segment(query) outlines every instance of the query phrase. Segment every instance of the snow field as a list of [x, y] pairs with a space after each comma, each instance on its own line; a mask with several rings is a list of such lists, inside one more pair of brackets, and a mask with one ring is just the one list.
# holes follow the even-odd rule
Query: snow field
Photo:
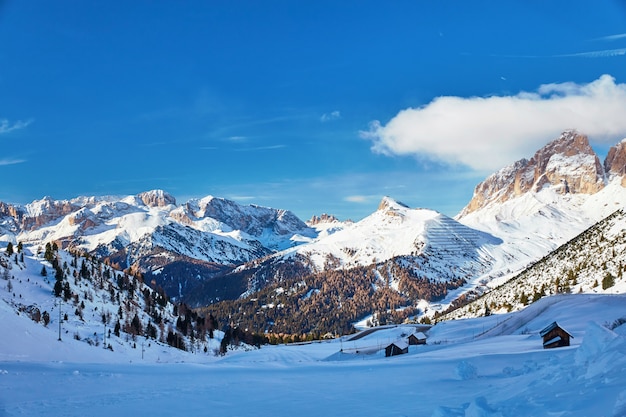
[[[0, 331], [18, 339], [12, 344], [4, 337], [0, 343], [0, 416], [82, 415], [109, 416], [113, 413], [127, 415], [217, 414], [231, 416], [250, 415], [293, 415], [308, 416], [331, 415], [386, 416], [622, 416], [626, 408], [626, 330], [620, 325], [612, 331], [602, 326], [626, 317], [626, 297], [619, 295], [571, 295], [543, 299], [523, 311], [506, 315], [446, 322], [430, 328], [427, 346], [411, 346], [408, 354], [387, 358], [380, 352], [369, 354], [340, 353], [341, 349], [370, 344], [375, 340], [396, 338], [410, 330], [402, 326], [379, 330], [353, 342], [343, 339], [316, 343], [262, 347], [256, 350], [232, 352], [221, 358], [170, 350], [159, 359], [152, 356], [140, 359], [137, 350], [110, 352], [75, 341], [58, 342], [41, 326], [33, 331], [30, 320], [14, 315]], [[538, 331], [554, 319], [575, 337], [570, 348], [542, 350]], [[477, 332], [485, 328], [498, 328], [502, 322], [519, 321], [519, 327], [488, 337], [477, 337]], [[25, 346], [38, 346], [28, 351]], [[6, 307], [1, 314], [6, 319]]]

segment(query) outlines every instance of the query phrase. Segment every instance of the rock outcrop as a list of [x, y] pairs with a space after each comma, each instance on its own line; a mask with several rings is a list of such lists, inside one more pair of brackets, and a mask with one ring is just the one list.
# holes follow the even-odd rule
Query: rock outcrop
[[[560, 137], [539, 150], [535, 154], [530, 160], [522, 159], [504, 168], [490, 176], [476, 187], [472, 199], [462, 212], [461, 216], [480, 209], [492, 203], [501, 203], [529, 192], [537, 192], [546, 187], [551, 187], [562, 194], [571, 193], [594, 194], [604, 188], [606, 179], [605, 168], [590, 145], [587, 136], [574, 131], [565, 131]], [[620, 163], [623, 170], [626, 159], [626, 151], [620, 148], [613, 151], [616, 168]]]
[[323, 223], [328, 223], [339, 222], [339, 219], [335, 216], [330, 214], [324, 213], [318, 216], [316, 215], [312, 215], [311, 219], [306, 222], [307, 225], [312, 226]]
[[66, 200], [55, 200], [50, 197], [44, 197], [42, 200], [36, 201], [29, 205], [27, 214], [22, 217], [21, 226], [22, 230], [34, 230], [50, 222], [61, 218], [79, 209], [77, 206]]
[[622, 176], [622, 186], [626, 187], [626, 138], [616, 145], [610, 148], [604, 163], [604, 168], [607, 175], [612, 176]]
[[145, 205], [149, 207], [165, 207], [169, 205], [176, 205], [176, 199], [168, 193], [162, 190], [152, 190], [146, 192], [140, 193], [138, 196]]

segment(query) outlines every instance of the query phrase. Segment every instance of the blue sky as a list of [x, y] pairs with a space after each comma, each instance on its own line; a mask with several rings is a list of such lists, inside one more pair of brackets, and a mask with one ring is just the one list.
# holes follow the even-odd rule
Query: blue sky
[[304, 219], [323, 212], [357, 220], [374, 211], [385, 194], [414, 207], [428, 207], [453, 216], [470, 200], [475, 185], [495, 169], [531, 154], [565, 129], [576, 128], [588, 134], [600, 154], [626, 135], [626, 37], [626, 3], [622, 1], [390, 1], [300, 2], [290, 1], [3, 1], [0, 7], [0, 201], [25, 204], [47, 195], [63, 200], [82, 195], [129, 195], [152, 189], [165, 189], [180, 202], [209, 195], [291, 210]]

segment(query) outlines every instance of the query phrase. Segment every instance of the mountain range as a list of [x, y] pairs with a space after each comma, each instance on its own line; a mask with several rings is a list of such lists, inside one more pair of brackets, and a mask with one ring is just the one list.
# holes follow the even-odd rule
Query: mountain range
[[[377, 323], [386, 313], [427, 314], [444, 310], [464, 294], [480, 295], [503, 283], [626, 204], [626, 140], [611, 147], [603, 163], [593, 150], [586, 136], [575, 131], [566, 131], [529, 158], [517, 161], [493, 174], [476, 186], [473, 197], [454, 219], [429, 209], [411, 208], [389, 197], [383, 198], [376, 212], [357, 222], [342, 222], [329, 215], [320, 215], [305, 223], [287, 210], [240, 204], [225, 199], [210, 196], [178, 204], [173, 196], [162, 190], [149, 191], [133, 196], [78, 197], [70, 200], [55, 200], [49, 197], [24, 205], [0, 202], [0, 240], [42, 247], [52, 241], [61, 248], [95, 256], [114, 267], [142, 274], [145, 281], [161, 286], [172, 298], [198, 307], [210, 304], [231, 314], [244, 303], [258, 302], [266, 313], [277, 308], [276, 297], [295, 297], [293, 302], [315, 310], [315, 304], [327, 302], [337, 308], [353, 302], [350, 320], [367, 319]], [[364, 281], [335, 304], [328, 301], [347, 278], [353, 280], [356, 274]], [[256, 323], [265, 330], [272, 327], [277, 317], [268, 317], [264, 324]]]

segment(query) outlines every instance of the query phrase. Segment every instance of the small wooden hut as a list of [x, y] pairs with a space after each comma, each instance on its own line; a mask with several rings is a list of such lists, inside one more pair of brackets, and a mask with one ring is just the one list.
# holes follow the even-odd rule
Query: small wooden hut
[[408, 342], [399, 340], [388, 345], [385, 349], [385, 355], [386, 357], [399, 355], [408, 353]]
[[559, 326], [556, 322], [553, 322], [542, 330], [541, 329], [540, 335], [543, 339], [543, 345], [544, 349], [568, 346], [570, 345], [570, 338], [573, 338], [573, 336]]
[[419, 332], [409, 335], [408, 340], [409, 345], [422, 345], [426, 344], [426, 337], [423, 332]]

